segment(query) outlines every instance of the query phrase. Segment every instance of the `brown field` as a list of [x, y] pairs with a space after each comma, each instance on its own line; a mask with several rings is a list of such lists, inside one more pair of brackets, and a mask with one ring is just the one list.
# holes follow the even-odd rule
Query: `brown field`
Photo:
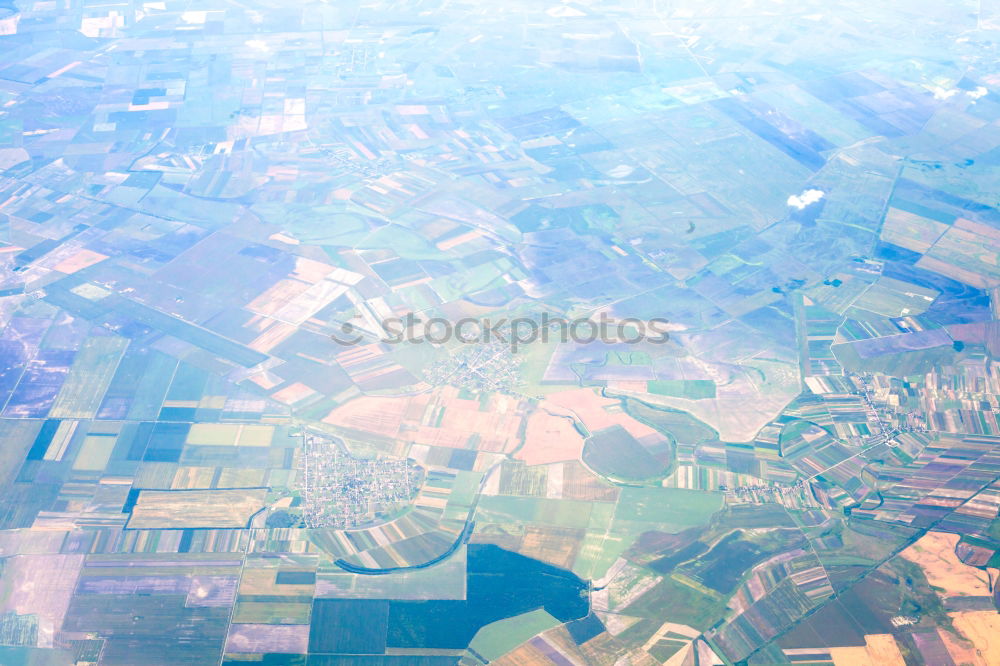
[[689, 641], [682, 651], [687, 651], [695, 639], [697, 639], [701, 632], [686, 625], [674, 623], [668, 621], [663, 623], [659, 629], [649, 638], [643, 646], [643, 650], [647, 652], [661, 640], [667, 637], [668, 633], [686, 637]]
[[308, 649], [309, 624], [274, 625], [270, 624], [233, 624], [230, 628], [225, 651], [232, 653], [305, 653]]
[[174, 529], [204, 527], [245, 527], [252, 514], [263, 507], [266, 489], [245, 489], [218, 490], [164, 491], [148, 490], [141, 492], [128, 524], [131, 529]]
[[486, 408], [482, 410], [478, 401], [459, 398], [457, 389], [445, 387], [427, 393], [405, 397], [360, 397], [332, 410], [322, 421], [332, 425], [426, 445], [454, 448], [474, 448], [478, 450], [504, 453], [512, 451], [519, 444], [518, 431], [525, 409], [523, 403], [511, 397], [500, 395], [492, 396]]
[[[492, 662], [498, 666], [553, 666], [566, 663], [579, 664], [588, 663], [570, 637], [567, 630], [561, 625], [541, 634], [530, 641], [525, 643]], [[558, 662], [547, 656], [546, 650], [556, 654], [561, 658]], [[543, 645], [536, 647], [536, 642]]]
[[569, 419], [546, 411], [546, 402], [542, 401], [539, 407], [528, 419], [524, 446], [518, 452], [515, 457], [531, 465], [545, 464], [579, 459], [583, 449], [584, 441]]
[[361, 396], [332, 410], [323, 420], [325, 423], [393, 438], [397, 437], [403, 424], [411, 398], [400, 398]]
[[946, 224], [894, 208], [889, 208], [885, 216], [881, 237], [887, 241], [917, 252], [924, 253], [941, 237], [948, 228]]
[[308, 289], [312, 284], [295, 280], [284, 279], [275, 283], [244, 307], [254, 313], [269, 316], [273, 315], [283, 308]]
[[256, 351], [266, 353], [289, 337], [299, 329], [295, 326], [282, 322], [274, 322], [272, 326], [268, 328], [256, 338], [247, 345]]
[[474, 239], [482, 235], [481, 231], [475, 229], [473, 230], [452, 238], [437, 243], [437, 248], [443, 251], [449, 250], [459, 245]]
[[527, 526], [518, 553], [570, 570], [575, 559], [584, 535], [584, 530], [560, 527], [536, 526]]
[[865, 635], [866, 646], [860, 647], [836, 647], [830, 648], [830, 653], [836, 666], [905, 666], [905, 662], [894, 638], [891, 634]]
[[[605, 501], [612, 502], [617, 501], [620, 490], [604, 482], [587, 469], [582, 463], [574, 461], [565, 463], [561, 466], [560, 491], [558, 498], [592, 501]], [[547, 495], [553, 497], [556, 495]]]
[[555, 662], [549, 658], [538, 648], [528, 643], [526, 643], [496, 660], [492, 662], [498, 666], [555, 666]]
[[59, 272], [70, 274], [91, 266], [107, 258], [108, 256], [88, 249], [81, 249], [81, 250], [59, 262], [53, 269]]
[[622, 410], [619, 400], [600, 397], [594, 389], [582, 388], [550, 394], [548, 400], [558, 406], [568, 410], [580, 419], [588, 430], [593, 432], [617, 425], [621, 426], [634, 437], [641, 438], [650, 435], [658, 435], [657, 431], [636, 420]]
[[991, 596], [987, 574], [960, 561], [955, 554], [955, 548], [959, 540], [959, 535], [940, 532], [928, 532], [915, 543], [900, 553], [902, 557], [918, 565], [923, 569], [930, 584], [945, 591], [940, 593], [942, 597], [965, 596]]
[[[288, 571], [292, 569], [273, 566], [266, 562], [256, 562], [252, 560], [247, 560], [254, 565], [245, 567], [240, 581], [239, 590], [239, 595], [270, 596], [297, 596], [306, 595], [311, 596], [314, 592], [315, 584], [292, 584], [284, 583], [280, 584], [276, 582], [278, 573], [283, 570]], [[264, 563], [268, 566], [258, 566]]]
[[186, 439], [186, 444], [191, 445], [219, 446], [264, 447], [269, 446], [273, 437], [274, 427], [270, 425], [262, 424], [198, 423], [194, 423], [191, 428]]
[[294, 269], [290, 275], [290, 277], [307, 282], [311, 284], [317, 282], [336, 270], [336, 267], [329, 264], [300, 256], [295, 258], [296, 264]]
[[946, 645], [958, 663], [971, 663], [977, 666], [993, 666], [1000, 663], [1000, 614], [995, 611], [967, 611], [950, 613], [955, 628], [975, 646], [971, 649], [967, 648], [962, 649], [957, 653], [952, 651], [953, 646], [957, 646], [957, 641], [947, 640]]
[[648, 393], [648, 385], [647, 381], [626, 380], [610, 380], [606, 383], [609, 390], [616, 391], [638, 393]]
[[281, 384], [283, 380], [275, 375], [265, 371], [261, 371], [251, 375], [248, 379], [265, 390], [270, 390]]
[[976, 645], [965, 637], [940, 628], [936, 631], [956, 664], [980, 666], [985, 666], [986, 663], [978, 653]]
[[215, 467], [191, 466], [178, 467], [171, 485], [172, 490], [194, 489], [199, 488], [205, 489], [210, 488], [215, 471]]

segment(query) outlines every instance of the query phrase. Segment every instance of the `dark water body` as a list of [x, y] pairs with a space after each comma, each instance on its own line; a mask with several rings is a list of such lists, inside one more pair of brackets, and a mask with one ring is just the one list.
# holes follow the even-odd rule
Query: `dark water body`
[[480, 628], [492, 622], [542, 608], [562, 622], [585, 618], [590, 612], [588, 583], [571, 572], [489, 544], [470, 544], [468, 548], [467, 595], [465, 600], [389, 601], [387, 646], [395, 648], [465, 648]]

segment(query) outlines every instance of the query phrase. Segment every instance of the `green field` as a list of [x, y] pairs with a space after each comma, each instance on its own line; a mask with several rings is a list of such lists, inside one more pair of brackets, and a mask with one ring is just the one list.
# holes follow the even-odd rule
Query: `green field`
[[309, 622], [311, 603], [303, 602], [237, 601], [232, 622], [241, 623], [280, 624], [304, 624]]
[[583, 452], [583, 461], [596, 472], [613, 479], [631, 480], [635, 481], [659, 478], [667, 473], [673, 458], [672, 450], [667, 460], [657, 459], [653, 454], [621, 426], [614, 426], [597, 432], [586, 440]]
[[655, 523], [657, 529], [670, 532], [678, 532], [684, 529], [707, 523], [713, 514], [723, 507], [723, 493], [671, 488], [646, 488], [624, 487], [618, 502], [615, 514], [615, 522], [625, 521], [634, 522]]
[[643, 532], [656, 531], [677, 533], [691, 527], [708, 524], [714, 514], [723, 507], [723, 497], [722, 493], [657, 487], [624, 487], [609, 522], [606, 516], [598, 516], [595, 509], [590, 525], [573, 566], [573, 571], [582, 577], [591, 579], [600, 578], [608, 569], [635, 541]]
[[[721, 617], [725, 610], [725, 601], [720, 597], [714, 596], [708, 591], [703, 591], [668, 576], [630, 606], [630, 610], [640, 616], [653, 616], [668, 621], [687, 625], [700, 630], [705, 630]], [[628, 630], [620, 637], [628, 641]]]
[[128, 345], [128, 340], [120, 337], [92, 337], [86, 340], [75, 358], [68, 377], [62, 386], [49, 414], [49, 418], [90, 418], [94, 417], [113, 378], [118, 365]]
[[38, 433], [42, 426], [42, 422], [37, 420], [21, 420], [1, 419], [0, 424], [0, 441], [4, 441], [4, 446], [0, 450], [0, 491], [5, 491], [9, 483], [13, 482], [16, 477], [21, 464], [32, 445]]
[[651, 380], [647, 382], [647, 391], [653, 394], [695, 400], [716, 397], [716, 386], [714, 380]]
[[73, 464], [73, 470], [98, 471], [103, 471], [109, 460], [117, 440], [115, 436], [91, 436], [85, 438]]
[[586, 528], [590, 521], [592, 503], [583, 501], [501, 496], [482, 496], [476, 514], [476, 523], [535, 523], [576, 528]]
[[543, 609], [539, 609], [495, 622], [481, 628], [471, 642], [470, 647], [484, 657], [492, 661], [498, 658], [538, 634], [559, 625], [559, 621]]
[[625, 411], [638, 420], [671, 437], [678, 443], [692, 445], [705, 441], [718, 440], [718, 435], [717, 431], [693, 416], [685, 412], [668, 408], [659, 408], [631, 398], [625, 398], [622, 403]]

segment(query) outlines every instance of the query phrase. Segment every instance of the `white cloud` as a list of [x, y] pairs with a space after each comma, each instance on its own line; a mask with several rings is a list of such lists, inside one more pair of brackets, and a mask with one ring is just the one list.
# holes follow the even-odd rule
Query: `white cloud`
[[572, 7], [564, 6], [556, 6], [545, 11], [549, 16], [560, 18], [585, 16], [585, 13]]
[[946, 89], [939, 86], [935, 86], [931, 90], [935, 99], [940, 100], [944, 100], [948, 99], [953, 96], [959, 92], [957, 89]]
[[[934, 98], [938, 100], [946, 100], [962, 92], [957, 88], [952, 88], [946, 89], [938, 86], [932, 88], [928, 88], [933, 94]], [[966, 96], [974, 100], [978, 99], [988, 94], [987, 87], [979, 86], [971, 91], [965, 91]]]
[[787, 205], [800, 210], [813, 203], [817, 202], [823, 198], [825, 193], [821, 190], [815, 189], [806, 189], [802, 194], [789, 196], [787, 200]]
[[624, 164], [620, 164], [606, 172], [611, 178], [624, 178], [630, 175], [634, 172], [634, 168]]
[[183, 22], [190, 24], [206, 24], [208, 11], [183, 11], [180, 17]]

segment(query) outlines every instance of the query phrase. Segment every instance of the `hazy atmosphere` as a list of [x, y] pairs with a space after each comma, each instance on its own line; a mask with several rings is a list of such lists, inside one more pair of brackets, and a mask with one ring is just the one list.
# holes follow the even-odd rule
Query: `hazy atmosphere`
[[0, 666], [707, 666], [711, 665], [992, 666], [1000, 664], [1000, 76], [1000, 1], [598, 1], [0, 0]]

